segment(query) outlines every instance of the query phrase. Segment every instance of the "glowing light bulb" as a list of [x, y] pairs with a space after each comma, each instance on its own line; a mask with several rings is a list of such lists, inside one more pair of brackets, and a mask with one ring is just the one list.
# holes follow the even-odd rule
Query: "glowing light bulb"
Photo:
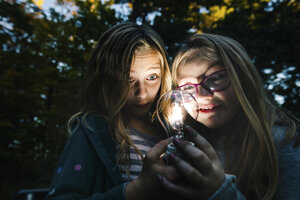
[[170, 123], [174, 130], [179, 131], [183, 129], [183, 118], [182, 109], [179, 103], [174, 103], [174, 107], [172, 109], [172, 113], [170, 117], [169, 118]]
[[157, 105], [157, 116], [162, 125], [166, 131], [168, 136], [173, 135], [168, 145], [166, 152], [167, 155], [173, 153], [180, 154], [173, 143], [173, 139], [176, 138], [184, 140], [184, 132], [183, 130], [184, 124], [188, 123], [190, 125], [198, 116], [198, 106], [197, 102], [193, 96], [189, 93], [184, 91], [178, 90], [173, 90], [166, 93], [158, 100]]

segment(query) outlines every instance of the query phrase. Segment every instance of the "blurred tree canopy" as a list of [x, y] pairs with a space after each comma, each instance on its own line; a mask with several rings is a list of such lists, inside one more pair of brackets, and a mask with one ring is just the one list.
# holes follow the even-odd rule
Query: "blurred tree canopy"
[[[281, 105], [283, 109], [289, 110], [299, 115], [299, 63], [298, 49], [300, 45], [300, 3], [295, 0], [197, 0], [183, 0], [179, 3], [170, 0], [136, 1], [118, 1], [108, 0], [104, 1], [90, 0], [75, 1], [69, 0], [58, 0], [56, 6], [65, 12], [60, 12], [54, 9], [43, 10], [31, 1], [0, 0], [0, 43], [1, 47], [0, 58], [0, 128], [1, 136], [0, 157], [1, 161], [0, 174], [1, 188], [0, 193], [1, 199], [9, 199], [14, 191], [21, 188], [33, 188], [48, 187], [56, 164], [68, 136], [66, 124], [69, 117], [77, 111], [76, 95], [89, 57], [93, 47], [101, 34], [110, 27], [123, 21], [132, 21], [149, 25], [157, 31], [165, 41], [170, 61], [184, 40], [190, 35], [196, 32], [215, 33], [231, 37], [239, 41], [245, 48], [260, 71], [271, 94]], [[116, 7], [129, 10], [128, 14], [117, 13]]]

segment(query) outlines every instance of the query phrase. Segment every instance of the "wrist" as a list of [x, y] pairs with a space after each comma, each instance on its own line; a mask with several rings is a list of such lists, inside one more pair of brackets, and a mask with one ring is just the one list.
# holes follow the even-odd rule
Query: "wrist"
[[140, 186], [142, 186], [140, 182], [140, 178], [138, 177], [137, 179], [133, 180], [134, 181], [128, 183], [125, 187], [125, 199], [128, 200], [139, 200], [143, 199], [144, 196], [145, 198], [145, 194], [143, 195], [142, 187]]

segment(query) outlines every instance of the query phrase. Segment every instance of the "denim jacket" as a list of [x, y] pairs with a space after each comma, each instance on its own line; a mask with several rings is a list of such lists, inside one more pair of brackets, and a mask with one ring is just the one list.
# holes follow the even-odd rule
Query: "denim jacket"
[[[122, 180], [116, 162], [115, 153], [115, 145], [111, 138], [105, 121], [100, 117], [96, 115], [88, 115], [86, 122], [89, 128], [80, 122], [73, 131], [64, 149], [54, 173], [47, 200], [66, 199], [107, 200], [105, 199], [116, 200], [124, 200], [124, 184]], [[274, 199], [287, 200], [300, 199], [300, 147], [296, 148], [292, 148], [292, 142], [287, 144], [281, 142], [284, 135], [284, 129], [278, 126], [274, 131], [274, 139], [277, 150], [279, 163], [279, 178], [278, 187]], [[237, 188], [235, 184], [235, 175], [225, 174], [225, 180], [219, 189], [208, 200], [241, 200], [246, 199]]]
[[[46, 199], [50, 200], [63, 199], [108, 200], [124, 200], [123, 189], [124, 184], [122, 180], [117, 165], [116, 167], [115, 149], [115, 145], [112, 140], [108, 131], [107, 125], [103, 119], [96, 115], [89, 115], [86, 120], [88, 126], [84, 125], [80, 122], [76, 128], [73, 131], [63, 151], [53, 176], [48, 195]], [[86, 127], [91, 127], [91, 129]]]
[[[278, 157], [279, 169], [279, 178], [277, 190], [273, 199], [284, 200], [296, 200], [300, 199], [300, 147], [293, 148], [293, 141], [287, 143], [281, 142], [284, 137], [285, 129], [282, 127], [278, 126], [273, 129], [273, 135]], [[243, 195], [237, 188], [234, 182], [237, 177], [233, 175], [227, 174], [225, 176], [225, 180], [221, 186], [208, 200], [244, 200], [246, 199]]]

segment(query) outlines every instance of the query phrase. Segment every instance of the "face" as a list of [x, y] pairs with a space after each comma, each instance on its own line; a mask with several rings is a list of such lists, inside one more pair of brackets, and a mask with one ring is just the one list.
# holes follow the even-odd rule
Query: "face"
[[148, 53], [148, 54], [137, 56], [133, 59], [133, 61], [130, 72], [130, 78], [129, 83], [130, 85], [130, 89], [127, 101], [124, 107], [125, 112], [128, 117], [142, 117], [147, 115], [157, 96], [161, 83], [161, 63], [158, 55], [154, 53]]
[[[226, 89], [219, 91], [210, 92], [206, 89], [202, 87], [198, 87], [198, 92], [196, 98], [199, 107], [197, 110], [198, 114], [197, 121], [209, 128], [216, 129], [222, 128], [227, 126], [231, 124], [234, 120], [237, 115], [240, 111], [240, 105], [233, 88], [231, 83]], [[178, 69], [178, 79], [177, 81], [179, 86], [187, 84], [198, 84], [203, 80], [210, 75], [214, 73], [225, 69], [225, 67], [219, 64], [214, 64], [210, 62], [206, 61], [197, 61], [186, 64]]]

